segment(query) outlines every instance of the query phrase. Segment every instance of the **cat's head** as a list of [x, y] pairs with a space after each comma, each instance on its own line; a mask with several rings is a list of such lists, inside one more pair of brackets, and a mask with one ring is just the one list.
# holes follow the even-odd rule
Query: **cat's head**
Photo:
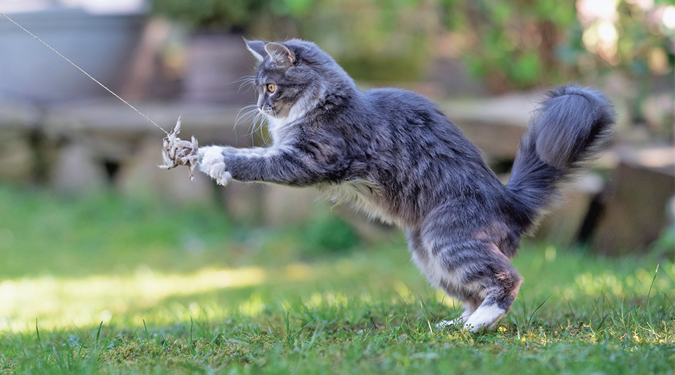
[[257, 102], [258, 109], [267, 116], [280, 119], [285, 118], [296, 118], [302, 116], [310, 110], [329, 93], [354, 86], [352, 80], [332, 58], [313, 43], [296, 39], [283, 42], [245, 41], [248, 49], [256, 58], [259, 62], [255, 76], [254, 86], [258, 97]]

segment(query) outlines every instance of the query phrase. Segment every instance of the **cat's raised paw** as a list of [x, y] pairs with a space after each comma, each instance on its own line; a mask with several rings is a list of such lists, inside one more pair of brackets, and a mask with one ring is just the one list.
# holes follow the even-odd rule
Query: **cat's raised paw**
[[201, 160], [199, 166], [201, 171], [207, 174], [219, 184], [219, 185], [226, 186], [232, 177], [227, 168], [221, 147], [213, 146], [209, 147], [200, 148]]

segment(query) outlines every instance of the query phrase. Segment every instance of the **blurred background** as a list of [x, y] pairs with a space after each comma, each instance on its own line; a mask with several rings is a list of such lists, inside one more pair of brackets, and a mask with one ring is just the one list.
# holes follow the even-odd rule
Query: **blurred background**
[[[265, 145], [266, 129], [257, 131], [242, 107], [256, 102], [254, 93], [241, 79], [252, 74], [255, 62], [241, 38], [279, 41], [297, 37], [313, 41], [335, 58], [362, 88], [392, 86], [413, 90], [433, 99], [482, 151], [489, 164], [505, 182], [530, 116], [546, 89], [570, 81], [599, 88], [611, 98], [619, 115], [614, 140], [590, 170], [571, 183], [560, 206], [551, 212], [528, 243], [545, 250], [545, 260], [562, 251], [582, 251], [593, 256], [634, 257], [639, 254], [673, 262], [675, 232], [675, 1], [669, 0], [39, 0], [0, 0], [0, 9], [169, 130], [182, 114], [184, 138], [194, 134], [202, 145], [217, 143], [245, 147]], [[209, 267], [241, 268], [239, 275], [208, 274], [194, 283], [221, 285], [224, 276], [255, 285], [271, 278], [252, 266], [296, 264], [285, 271], [289, 278], [311, 274], [312, 260], [353, 258], [354, 248], [367, 255], [353, 264], [367, 265], [369, 250], [395, 247], [398, 259], [408, 258], [401, 232], [371, 221], [345, 206], [332, 207], [312, 190], [234, 183], [222, 189], [201, 174], [191, 183], [185, 169], [159, 170], [162, 132], [6, 19], [0, 20], [0, 299], [0, 327], [23, 327], [26, 317], [51, 316], [59, 301], [28, 303], [49, 296], [57, 280], [106, 274], [146, 281], [153, 272], [175, 273], [200, 272]], [[136, 296], [116, 307], [78, 305], [86, 325], [134, 306], [152, 306], [155, 297]], [[162, 280], [155, 288], [159, 296], [190, 295], [202, 289], [161, 293]], [[407, 260], [399, 261], [404, 274], [419, 278]]]

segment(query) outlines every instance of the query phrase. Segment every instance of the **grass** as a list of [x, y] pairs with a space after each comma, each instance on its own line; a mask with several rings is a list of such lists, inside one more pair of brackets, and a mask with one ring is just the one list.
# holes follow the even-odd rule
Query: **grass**
[[229, 373], [458, 373], [555, 373], [594, 374], [673, 373], [675, 361], [675, 267], [671, 260], [649, 256], [612, 259], [546, 245], [526, 243], [514, 262], [526, 279], [514, 307], [494, 332], [473, 335], [457, 329], [434, 331], [435, 322], [460, 315], [457, 302], [430, 288], [410, 261], [402, 235], [370, 248], [360, 244], [351, 250], [316, 253], [304, 239], [320, 237], [327, 224], [281, 229], [244, 229], [234, 226], [214, 208], [182, 208], [105, 196], [69, 200], [44, 193], [0, 186], [0, 373]]

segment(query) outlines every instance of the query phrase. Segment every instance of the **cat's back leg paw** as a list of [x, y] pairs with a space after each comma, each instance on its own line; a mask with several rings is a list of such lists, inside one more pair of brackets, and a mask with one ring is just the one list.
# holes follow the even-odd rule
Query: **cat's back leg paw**
[[471, 305], [468, 301], [463, 302], [464, 306], [464, 310], [462, 314], [458, 317], [454, 319], [441, 321], [436, 324], [436, 329], [440, 331], [446, 329], [453, 327], [463, 327], [465, 323], [469, 318], [475, 309]]

